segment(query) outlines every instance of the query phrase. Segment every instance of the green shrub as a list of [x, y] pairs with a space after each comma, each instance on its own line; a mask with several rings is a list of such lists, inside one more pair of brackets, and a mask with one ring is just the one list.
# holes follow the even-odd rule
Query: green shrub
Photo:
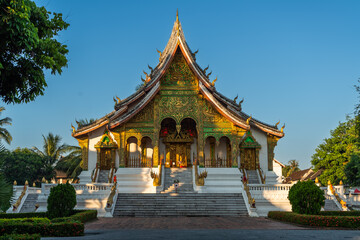
[[49, 218], [66, 217], [71, 215], [76, 204], [76, 192], [73, 186], [68, 183], [64, 184], [60, 184], [50, 189], [50, 194], [47, 201], [48, 205], [47, 207], [48, 211], [48, 214]]
[[289, 212], [270, 211], [268, 214], [268, 217], [274, 219], [281, 221], [317, 227], [339, 227], [356, 229], [360, 228], [360, 216], [333, 216], [311, 215], [306, 215]]
[[57, 218], [51, 219], [51, 222], [62, 222], [77, 221], [83, 223], [93, 220], [97, 218], [97, 210], [89, 210], [85, 211], [79, 212], [69, 217]]
[[310, 180], [306, 181], [300, 181], [292, 186], [289, 192], [288, 198], [292, 206], [292, 211], [296, 213], [303, 214], [318, 214], [320, 211], [322, 206], [324, 206], [325, 202], [324, 192]]
[[60, 237], [81, 236], [84, 234], [84, 223], [72, 222], [50, 223], [42, 223], [38, 224], [34, 223], [22, 222], [17, 223], [7, 224], [0, 224], [0, 235], [17, 233], [18, 234], [39, 234], [43, 237]]
[[43, 218], [47, 217], [47, 212], [31, 212], [27, 213], [4, 213], [0, 214], [0, 219], [7, 218], [5, 219], [16, 218]]
[[40, 234], [5, 234], [4, 236], [0, 236], [0, 240], [40, 240], [41, 237]]
[[319, 214], [319, 215], [326, 216], [360, 216], [360, 211], [321, 211]]
[[13, 218], [11, 219], [0, 219], [0, 224], [4, 224], [21, 223], [26, 223], [24, 222], [33, 223], [50, 223], [50, 220], [47, 218]]

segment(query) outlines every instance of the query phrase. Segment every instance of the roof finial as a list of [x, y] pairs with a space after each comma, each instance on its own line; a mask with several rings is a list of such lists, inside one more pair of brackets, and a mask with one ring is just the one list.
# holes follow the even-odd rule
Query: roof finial
[[178, 36], [180, 36], [180, 26], [178, 14], [178, 8], [177, 10], [176, 21], [177, 35]]

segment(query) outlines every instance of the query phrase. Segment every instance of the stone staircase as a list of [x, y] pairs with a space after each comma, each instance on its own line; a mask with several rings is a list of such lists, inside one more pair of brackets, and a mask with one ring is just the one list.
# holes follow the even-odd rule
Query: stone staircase
[[116, 204], [113, 216], [116, 217], [124, 217], [128, 216], [139, 217], [186, 216], [231, 216], [235, 217], [240, 216], [247, 216], [248, 214], [244, 200], [241, 193], [209, 193], [211, 194], [185, 193], [157, 194], [151, 194], [119, 193]]
[[248, 184], [261, 184], [259, 178], [257, 170], [246, 170], [246, 172], [248, 177], [247, 181], [248, 179]]
[[108, 181], [109, 171], [111, 170], [100, 170], [99, 172], [98, 181], [96, 182], [101, 183], [108, 183], [109, 179]]
[[33, 193], [32, 194], [28, 194], [26, 199], [21, 208], [19, 212], [21, 213], [34, 212], [35, 212], [35, 206], [38, 199], [39, 194]]
[[324, 211], [342, 211], [342, 209], [339, 209], [339, 208], [334, 201], [330, 198], [332, 197], [326, 194], [325, 196], [325, 200]]
[[[165, 175], [164, 184], [164, 190], [160, 192], [163, 193], [176, 193], [174, 192], [181, 193], [193, 193], [194, 191], [192, 181], [192, 169], [190, 168], [165, 168], [165, 172], [164, 177]], [[178, 182], [179, 187], [175, 190], [174, 183], [175, 180], [179, 180], [179, 184]]]

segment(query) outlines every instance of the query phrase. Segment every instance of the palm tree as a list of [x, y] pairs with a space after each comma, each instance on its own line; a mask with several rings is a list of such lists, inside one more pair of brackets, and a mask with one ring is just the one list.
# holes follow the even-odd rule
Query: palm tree
[[67, 176], [71, 178], [77, 178], [80, 174], [82, 170], [82, 152], [80, 147], [76, 146], [71, 146], [71, 152], [66, 156], [62, 158], [58, 161], [56, 166], [55, 169], [60, 170], [66, 172]]
[[[10, 134], [3, 126], [7, 125], [11, 125], [12, 119], [8, 117], [1, 119], [0, 120], [0, 140], [3, 139], [9, 144], [10, 144], [12, 140], [12, 136]], [[0, 107], [0, 113], [6, 109], [4, 107]]]
[[[10, 202], [12, 198], [13, 194], [13, 189], [12, 185], [7, 182], [4, 177], [2, 173], [0, 173], [0, 211], [6, 212], [7, 209], [11, 206]], [[5, 151], [5, 147], [0, 143], [0, 155]]]
[[81, 119], [77, 121], [76, 119], [76, 121], [78, 125], [78, 128], [76, 129], [79, 129], [86, 126], [91, 124], [92, 123], [96, 121], [96, 120], [92, 118], [88, 120], [89, 119], [84, 118], [86, 119]]
[[42, 134], [44, 142], [43, 149], [42, 151], [37, 148], [38, 147], [33, 147], [32, 150], [33, 151], [41, 156], [45, 158], [47, 158], [47, 164], [53, 165], [60, 159], [61, 155], [67, 152], [71, 151], [72, 147], [66, 144], [61, 144], [61, 137], [58, 135], [54, 135], [50, 132], [46, 137]]
[[288, 162], [289, 166], [289, 170], [287, 176], [287, 177], [291, 175], [294, 172], [296, 172], [300, 170], [299, 167], [299, 162], [296, 160], [291, 160]]

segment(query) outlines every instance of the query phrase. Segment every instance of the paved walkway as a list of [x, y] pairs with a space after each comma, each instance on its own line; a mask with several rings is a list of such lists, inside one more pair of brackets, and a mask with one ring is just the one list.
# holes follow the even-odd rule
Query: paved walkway
[[124, 217], [122, 218], [101, 218], [85, 225], [85, 236], [81, 237], [67, 238], [42, 238], [57, 240], [65, 239], [84, 240], [106, 240], [119, 239], [123, 240], [132, 239], [167, 239], [188, 239], [193, 240], [203, 239], [210, 240], [214, 239], [225, 240], [255, 239], [264, 240], [289, 239], [294, 240], [314, 239], [319, 240], [335, 240], [348, 239], [360, 240], [360, 231], [350, 230], [320, 230], [312, 228], [307, 228], [279, 222], [264, 218], [236, 217], [164, 217], [158, 218], [154, 217], [150, 218], [134, 217]]
[[86, 224], [84, 229], [88, 230], [121, 229], [284, 229], [289, 230], [306, 229], [306, 228], [280, 222], [279, 222], [264, 218], [236, 217], [121, 217], [119, 218], [100, 218], [97, 220]]
[[360, 235], [359, 231], [329, 230], [256, 230], [234, 229], [224, 229], [190, 230], [180, 230], [176, 229], [168, 230], [157, 230], [153, 229], [139, 230], [131, 229], [133, 230], [120, 229], [122, 230], [96, 230], [86, 231], [85, 236], [81, 237], [67, 238], [43, 238], [46, 239], [61, 240], [65, 239], [82, 240], [111, 240], [118, 239], [125, 240], [142, 239], [140, 240], [149, 239], [154, 239], [159, 240], [163, 239], [168, 240], [172, 239], [187, 240], [197, 240], [201, 239], [210, 240], [214, 239], [219, 240], [239, 240], [243, 239], [260, 240], [275, 240], [279, 239], [304, 240], [308, 239], [311, 240], [347, 240], [351, 239], [358, 240], [360, 239]]

